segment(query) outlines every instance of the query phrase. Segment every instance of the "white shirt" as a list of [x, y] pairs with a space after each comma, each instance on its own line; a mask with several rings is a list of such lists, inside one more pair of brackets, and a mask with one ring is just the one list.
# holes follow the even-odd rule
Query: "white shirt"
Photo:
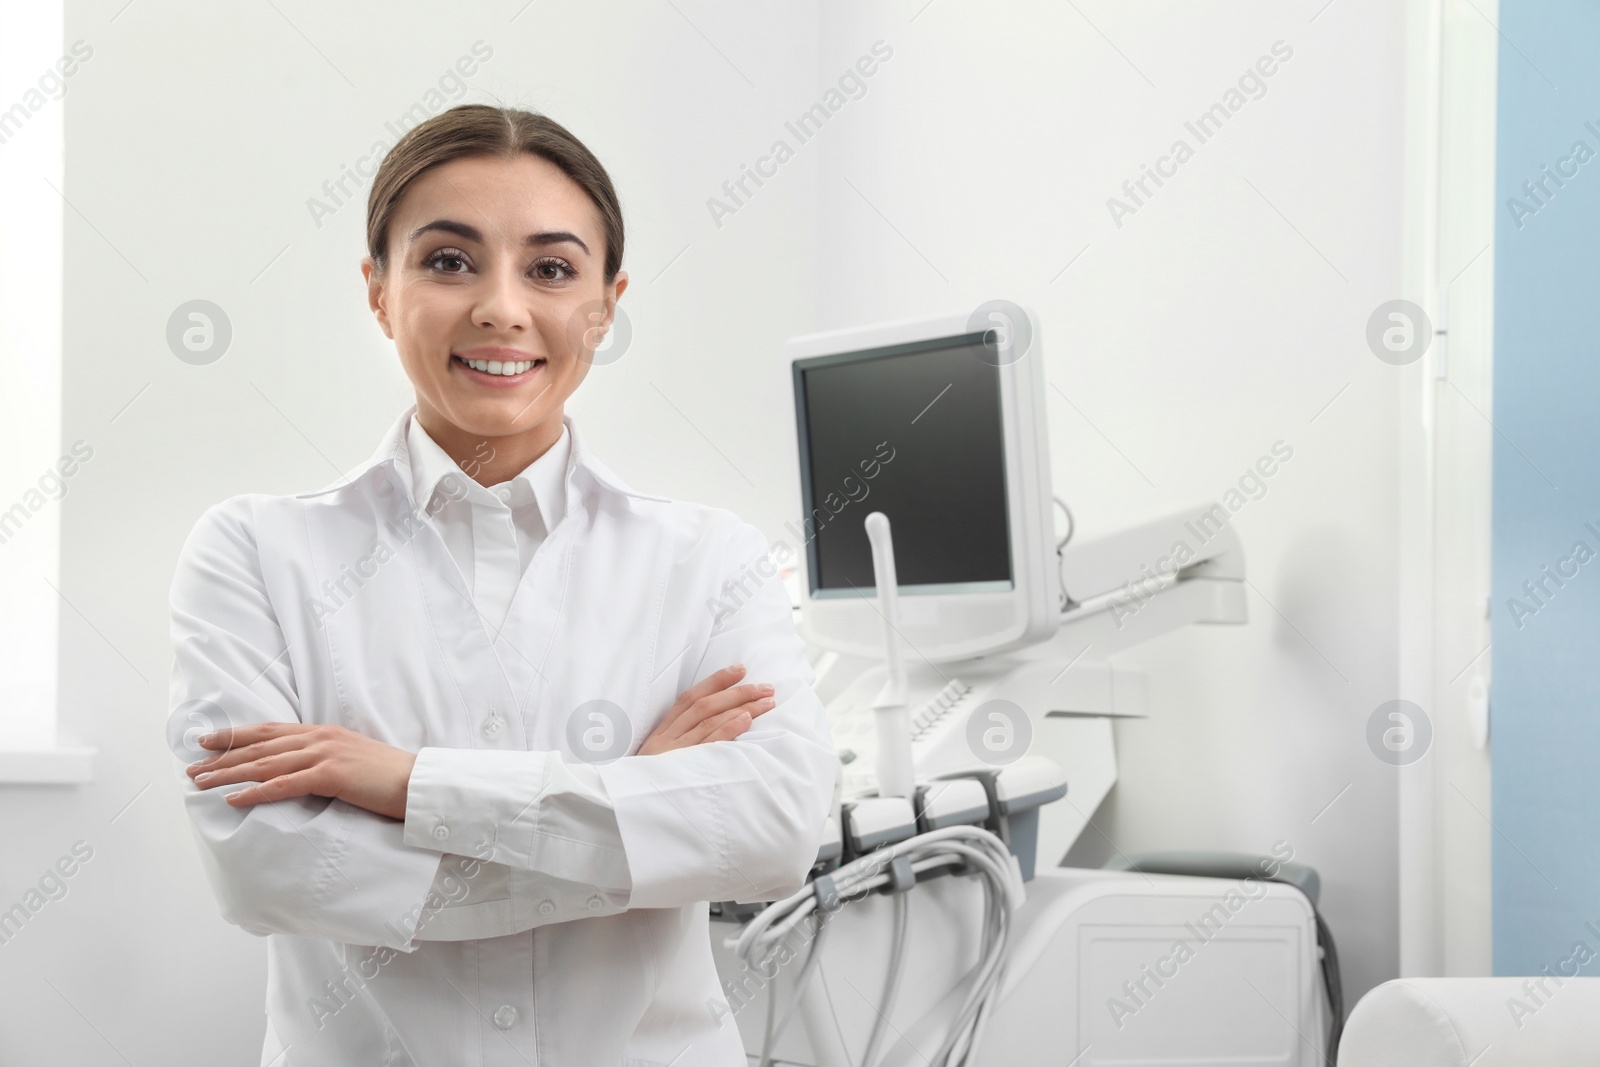
[[[707, 900], [768, 900], [800, 889], [813, 862], [833, 793], [836, 757], [787, 599], [759, 531], [729, 512], [633, 491], [589, 453], [569, 416], [565, 513], [531, 554], [499, 627], [487, 625], [441, 528], [414, 497], [407, 412], [350, 478], [316, 493], [236, 496], [207, 510], [186, 540], [172, 588], [172, 705], [177, 716], [223, 725], [271, 720], [338, 724], [417, 754], [404, 820], [389, 819], [339, 801], [312, 796], [236, 809], [223, 799], [232, 786], [200, 791], [181, 769], [201, 754], [178, 747], [175, 770], [204, 869], [226, 920], [268, 939], [267, 1030], [261, 1063], [285, 1067], [324, 1065], [743, 1065], [744, 1054], [712, 961]], [[645, 757], [633, 754], [682, 690], [732, 662], [775, 687], [777, 704], [739, 738]]]

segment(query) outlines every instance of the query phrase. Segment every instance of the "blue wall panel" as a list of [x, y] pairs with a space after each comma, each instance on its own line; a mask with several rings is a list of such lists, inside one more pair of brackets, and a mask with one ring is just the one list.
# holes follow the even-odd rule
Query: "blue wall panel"
[[[1492, 722], [1494, 967], [1498, 974], [1573, 973], [1577, 945], [1600, 957], [1600, 60], [1600, 3], [1504, 1], [1500, 5], [1495, 283]], [[1600, 958], [1582, 972], [1600, 973]]]

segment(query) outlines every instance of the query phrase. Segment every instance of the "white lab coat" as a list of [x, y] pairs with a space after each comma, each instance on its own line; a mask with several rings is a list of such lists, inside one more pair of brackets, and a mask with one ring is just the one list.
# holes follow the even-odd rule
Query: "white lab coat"
[[[185, 803], [202, 860], [226, 920], [269, 939], [266, 1065], [657, 1065], [733, 1067], [746, 1061], [712, 962], [706, 901], [772, 899], [799, 889], [816, 854], [833, 790], [837, 760], [787, 600], [757, 529], [727, 511], [634, 492], [590, 454], [571, 419], [566, 516], [533, 555], [497, 637], [491, 639], [432, 520], [412, 498], [404, 433], [407, 410], [370, 460], [332, 488], [292, 496], [236, 496], [206, 511], [185, 543], [172, 589], [173, 708], [201, 708], [236, 725], [265, 720], [335, 723], [419, 754], [403, 823], [318, 796], [235, 809], [224, 802], [229, 786], [200, 791], [179, 770]], [[738, 739], [649, 756], [631, 755], [683, 689], [734, 662], [776, 687], [777, 704]], [[601, 764], [586, 756], [596, 699], [621, 710], [628, 754]], [[629, 889], [617, 890], [615, 849], [584, 839], [585, 812], [620, 831]]]

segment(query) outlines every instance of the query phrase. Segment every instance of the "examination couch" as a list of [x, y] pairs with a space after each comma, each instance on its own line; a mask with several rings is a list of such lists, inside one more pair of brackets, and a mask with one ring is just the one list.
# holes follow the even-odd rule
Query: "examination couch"
[[1600, 978], [1530, 977], [1397, 979], [1368, 991], [1349, 1014], [1339, 1047], [1337, 1067], [1591, 1067], [1600, 1063]]

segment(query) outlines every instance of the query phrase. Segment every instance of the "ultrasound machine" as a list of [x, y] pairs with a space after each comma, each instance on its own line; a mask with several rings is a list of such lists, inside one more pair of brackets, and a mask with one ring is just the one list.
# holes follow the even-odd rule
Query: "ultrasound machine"
[[713, 903], [713, 945], [729, 1008], [753, 1063], [853, 1067], [906, 1064], [1061, 1065], [1321, 1064], [1339, 1009], [1331, 938], [1316, 912], [1317, 874], [1288, 855], [1120, 854], [1114, 870], [1059, 865], [1117, 779], [1115, 720], [1150, 715], [1143, 672], [1114, 663], [1116, 653], [1189, 624], [1245, 624], [1244, 555], [1233, 529], [1194, 507], [1096, 538], [1078, 537], [1052, 483], [1042, 325], [1034, 311], [1000, 299], [969, 312], [806, 335], [787, 344], [795, 417], [797, 613], [841, 763], [827, 837], [805, 889], [786, 900]]

